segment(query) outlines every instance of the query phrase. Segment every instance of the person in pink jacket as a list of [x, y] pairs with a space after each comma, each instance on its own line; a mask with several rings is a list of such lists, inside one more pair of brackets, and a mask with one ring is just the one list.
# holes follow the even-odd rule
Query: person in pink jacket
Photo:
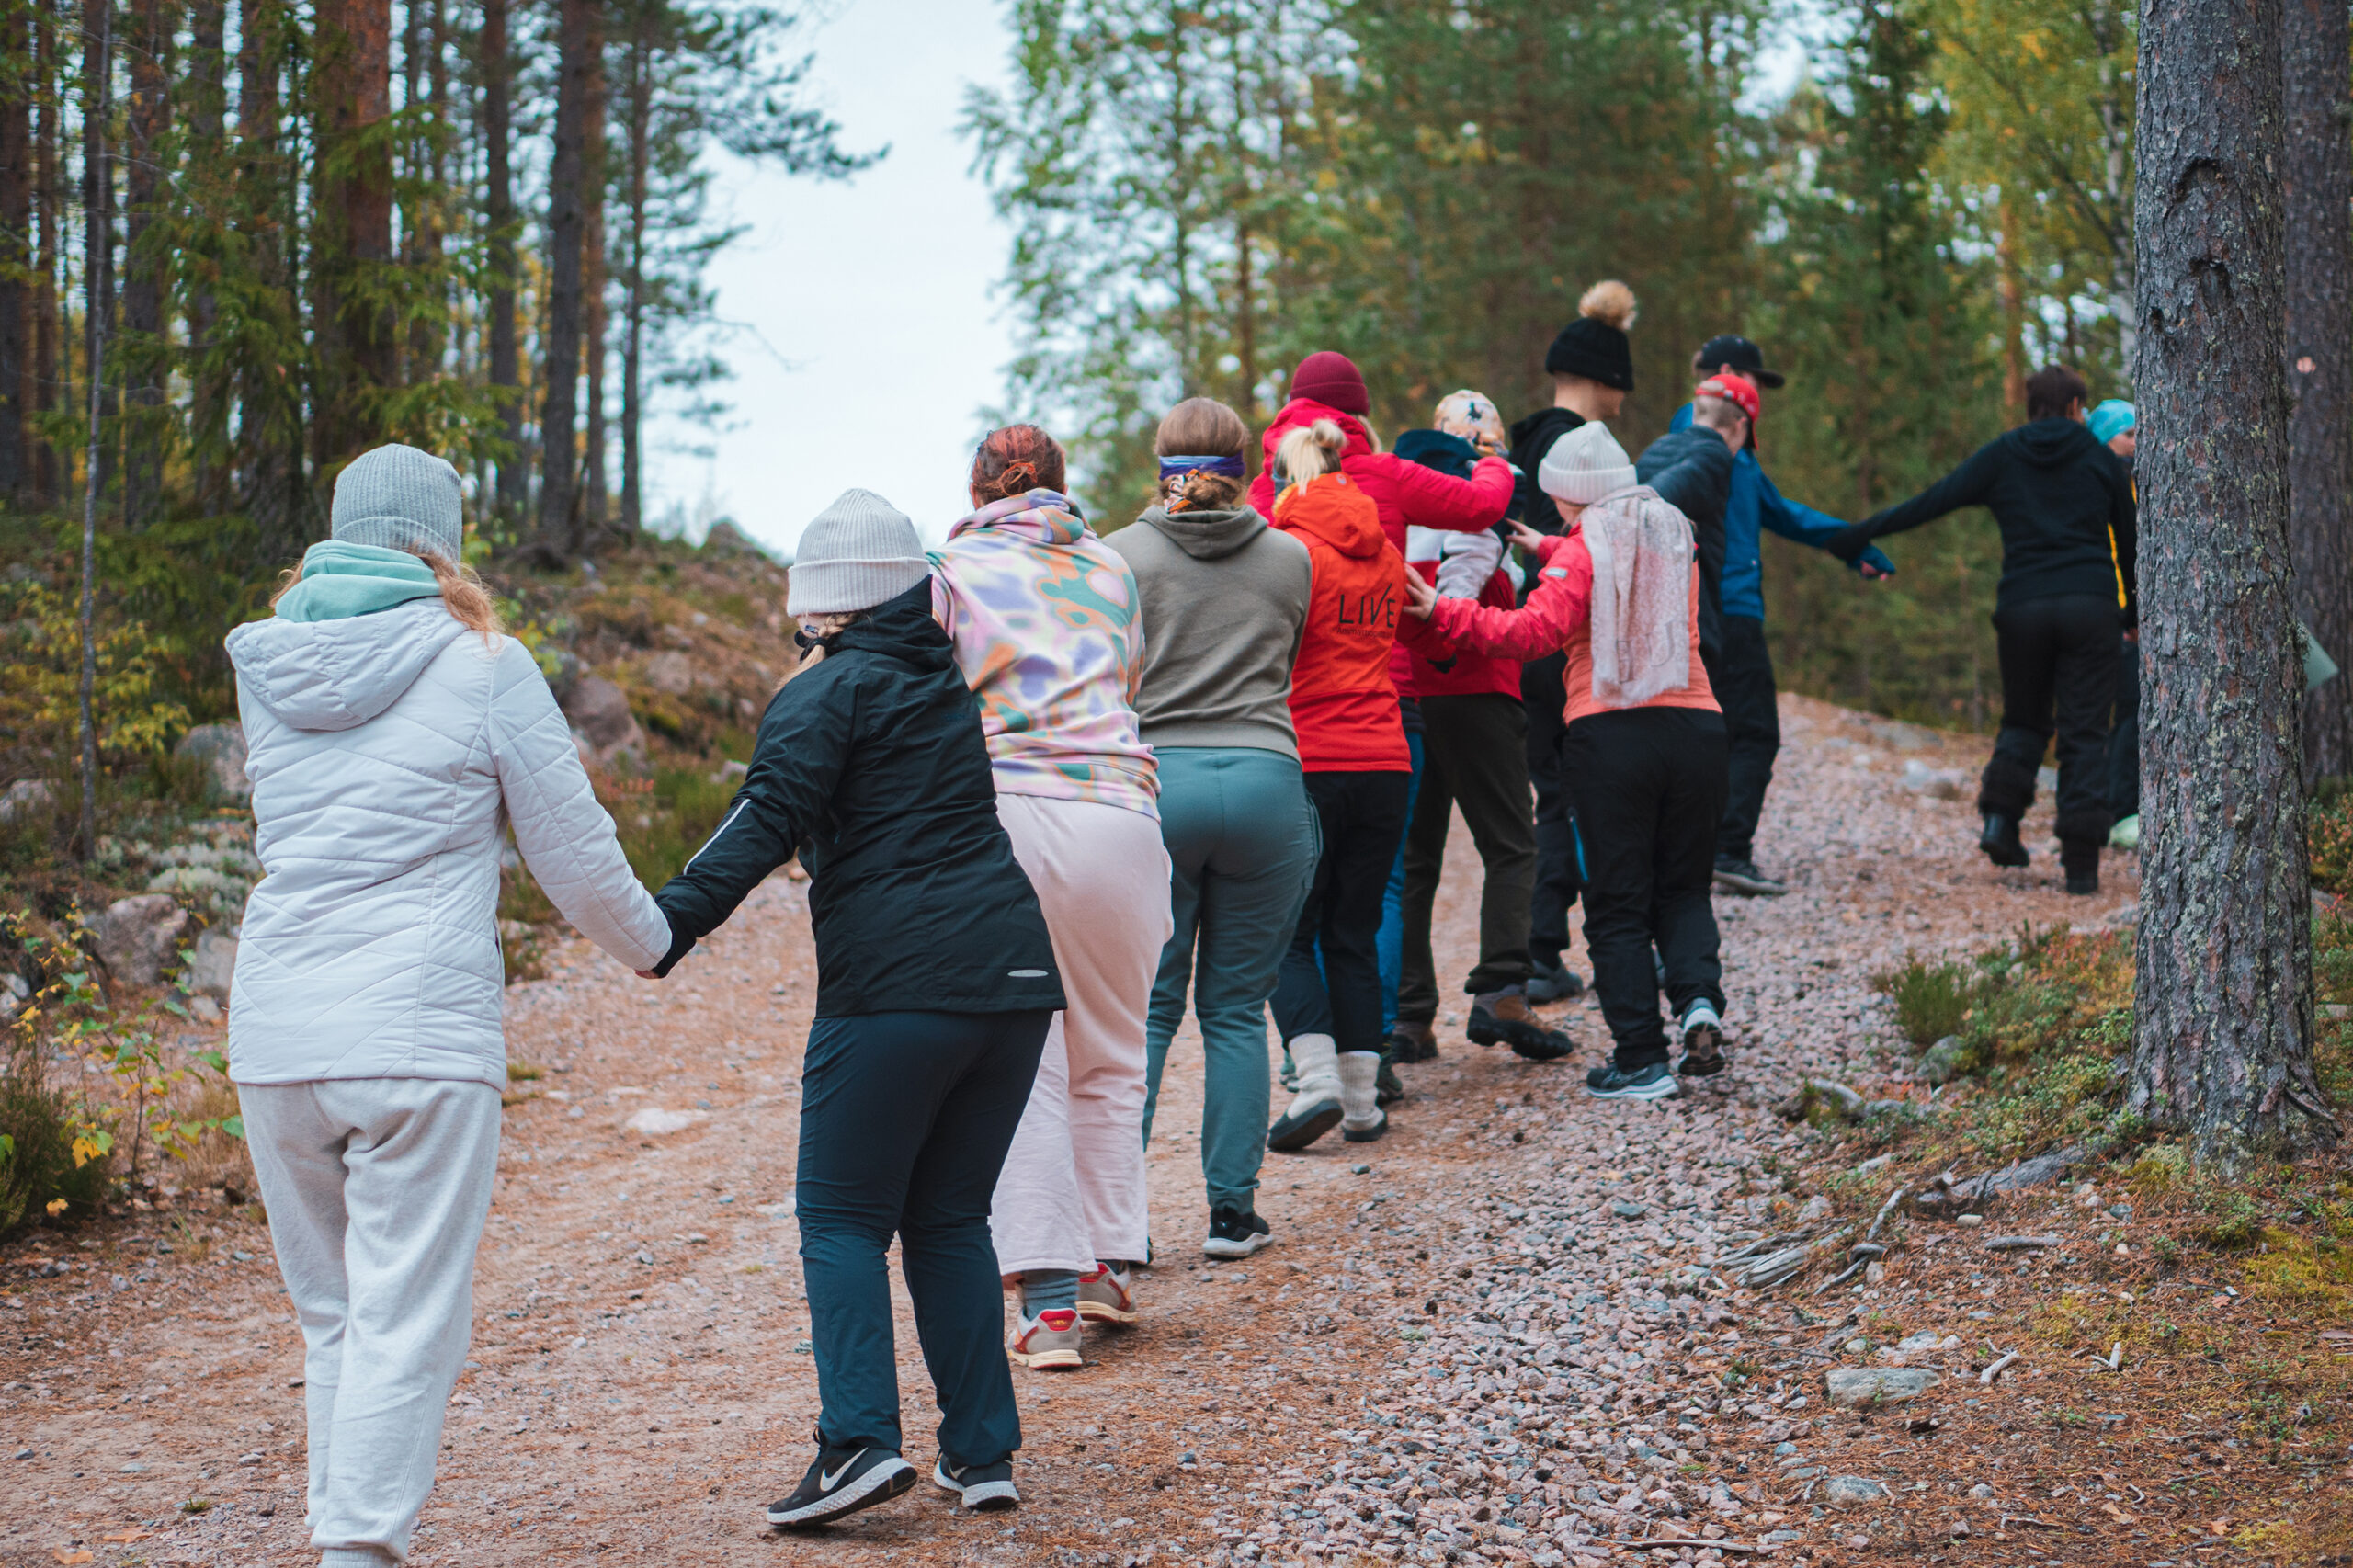
[[1538, 479], [1567, 527], [1553, 538], [1515, 524], [1515, 542], [1539, 559], [1538, 586], [1522, 608], [1510, 611], [1464, 599], [1440, 599], [1430, 585], [1409, 581], [1412, 609], [1457, 647], [1521, 660], [1566, 651], [1563, 763], [1586, 848], [1585, 928], [1614, 1057], [1587, 1074], [1588, 1092], [1597, 1097], [1654, 1099], [1677, 1094], [1651, 954], [1655, 947], [1685, 1048], [1679, 1073], [1697, 1078], [1722, 1071], [1721, 960], [1711, 899], [1714, 835], [1728, 789], [1725, 727], [1699, 654], [1699, 578], [1690, 522], [1636, 479], [1632, 463], [1602, 425], [1592, 422], [1561, 436], [1542, 460]]

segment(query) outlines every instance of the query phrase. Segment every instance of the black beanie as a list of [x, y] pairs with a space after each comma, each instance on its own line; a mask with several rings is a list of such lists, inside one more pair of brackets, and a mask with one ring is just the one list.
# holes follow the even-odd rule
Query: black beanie
[[1579, 376], [1620, 391], [1631, 392], [1634, 382], [1629, 339], [1625, 328], [1631, 324], [1636, 308], [1632, 293], [1622, 282], [1608, 281], [1596, 285], [1580, 300], [1580, 317], [1564, 327], [1552, 343], [1544, 360], [1548, 374]]

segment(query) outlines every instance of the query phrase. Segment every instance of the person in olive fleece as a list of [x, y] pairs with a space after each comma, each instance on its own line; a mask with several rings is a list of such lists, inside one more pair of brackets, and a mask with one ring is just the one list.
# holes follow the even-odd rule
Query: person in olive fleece
[[1980, 788], [1981, 847], [1996, 867], [2024, 867], [2029, 861], [2018, 827], [2033, 799], [2038, 768], [2056, 730], [2059, 771], [2056, 825], [2068, 892], [2097, 893], [2099, 855], [2112, 823], [2104, 774], [2109, 724], [2124, 631], [2135, 622], [2136, 511], [2130, 469], [2084, 423], [2086, 385], [2075, 372], [2055, 365], [2027, 379], [2029, 422], [1982, 448], [1942, 481], [1825, 542], [1831, 552], [1852, 562], [1876, 539], [1914, 528], [1966, 506], [1984, 506], [1995, 516], [2005, 548], [1995, 613], [2004, 693], [2004, 715]]
[[813, 1527], [904, 1493], [916, 1477], [903, 1457], [887, 1262], [894, 1233], [942, 1415], [934, 1483], [980, 1510], [1017, 1504], [1009, 1460], [1021, 1434], [1000, 1327], [1000, 1273], [989, 1227], [993, 1193], [1033, 1085], [1051, 1016], [1066, 1002], [1043, 912], [1002, 824], [980, 717], [932, 605], [932, 572], [912, 522], [875, 494], [851, 489], [808, 527], [797, 552], [788, 604], [811, 658], [768, 703], [747, 775], [716, 832], [657, 895], [674, 942], [650, 978], [664, 977], [796, 850], [806, 868], [819, 982], [802, 1076], [796, 1208], [820, 1398], [816, 1456], [796, 1492], [766, 1510], [770, 1525]]

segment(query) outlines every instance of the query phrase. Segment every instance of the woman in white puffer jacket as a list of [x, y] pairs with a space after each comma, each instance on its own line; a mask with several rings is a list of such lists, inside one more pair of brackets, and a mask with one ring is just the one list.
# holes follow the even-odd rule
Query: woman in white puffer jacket
[[631, 871], [540, 669], [524, 647], [499, 632], [489, 597], [462, 570], [460, 483], [449, 462], [397, 444], [360, 456], [337, 478], [329, 540], [312, 547], [270, 619], [237, 628], [228, 639], [249, 751], [257, 854], [266, 869], [246, 907], [232, 993], [229, 1055], [274, 1245], [306, 1340], [310, 1528], [324, 1568], [372, 1568], [406, 1562], [408, 1539], [432, 1480], [444, 1410], [469, 1343], [472, 1265], [493, 1191], [505, 1077], [502, 957], [494, 921], [504, 828], [560, 913], [627, 969], [652, 969], [672, 943], [666, 919]]

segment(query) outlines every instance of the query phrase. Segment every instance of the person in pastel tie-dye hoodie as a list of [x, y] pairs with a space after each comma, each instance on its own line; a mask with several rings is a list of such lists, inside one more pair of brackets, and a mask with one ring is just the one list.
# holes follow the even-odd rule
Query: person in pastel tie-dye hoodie
[[1050, 1032], [1032, 1094], [992, 1200], [992, 1228], [1001, 1270], [1020, 1279], [1021, 1300], [1008, 1349], [1016, 1360], [1038, 1369], [1080, 1365], [1080, 1319], [1129, 1324], [1137, 1316], [1126, 1266], [1147, 1256], [1147, 1199], [1142, 1130], [1145, 1091], [1147, 1001], [1161, 950], [1172, 930], [1168, 859], [1159, 832], [1156, 765], [1131, 704], [1142, 670], [1145, 631], [1135, 577], [1062, 492], [1066, 464], [1061, 447], [1035, 426], [994, 431], [977, 452], [971, 486], [975, 511], [953, 525], [945, 546], [934, 553], [934, 608], [980, 708], [1004, 824], [1045, 912], [1068, 1000]]

